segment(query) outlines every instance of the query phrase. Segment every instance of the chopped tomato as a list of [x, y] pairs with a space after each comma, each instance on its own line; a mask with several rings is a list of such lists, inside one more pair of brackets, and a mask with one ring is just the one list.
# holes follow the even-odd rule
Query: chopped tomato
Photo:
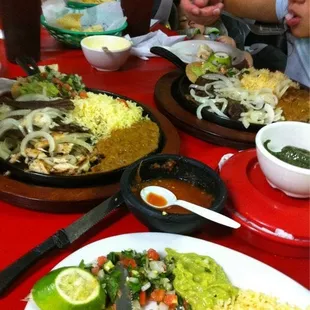
[[122, 258], [120, 262], [126, 267], [136, 268], [137, 266], [137, 265], [134, 259], [130, 258]]
[[117, 310], [116, 305], [117, 304], [113, 304], [111, 307], [111, 310]]
[[100, 267], [99, 266], [95, 266], [97, 267], [93, 267], [91, 270], [91, 273], [96, 276], [96, 274], [97, 276], [100, 270]]
[[165, 290], [163, 289], [156, 289], [151, 293], [150, 298], [152, 300], [158, 302], [158, 303], [163, 301], [165, 296]]
[[151, 260], [158, 261], [160, 259], [160, 255], [158, 254], [156, 250], [152, 249], [149, 249], [147, 252], [147, 257]]
[[163, 302], [170, 307], [171, 306], [177, 305], [178, 304], [178, 300], [177, 295], [173, 294], [166, 294], [164, 298]]
[[73, 88], [68, 84], [63, 84], [63, 88], [66, 90], [70, 90]]
[[79, 94], [79, 95], [81, 99], [85, 99], [88, 98], [87, 92], [85, 91], [81, 91]]
[[129, 107], [126, 101], [127, 100], [122, 99], [118, 99], [119, 102], [123, 103], [124, 106], [128, 108]]
[[105, 256], [101, 256], [97, 258], [97, 263], [99, 267], [101, 267], [107, 262], [107, 258]]
[[146, 298], [146, 293], [145, 291], [141, 291], [139, 295], [139, 301], [141, 306], [145, 306], [147, 301]]
[[63, 83], [60, 79], [56, 78], [53, 78], [52, 81], [53, 83], [62, 85]]

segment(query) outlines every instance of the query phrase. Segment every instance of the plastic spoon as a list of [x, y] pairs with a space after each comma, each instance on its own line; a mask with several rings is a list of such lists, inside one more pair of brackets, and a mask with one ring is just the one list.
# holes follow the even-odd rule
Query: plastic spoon
[[[226, 226], [236, 229], [242, 226], [237, 222], [217, 212], [211, 210], [183, 200], [177, 200], [177, 197], [169, 190], [165, 188], [158, 186], [149, 186], [144, 188], [140, 191], [140, 195], [144, 202], [153, 207], [157, 209], [163, 210], [167, 208], [172, 205], [177, 205], [182, 207], [188, 210], [212, 221], [220, 224]], [[151, 203], [148, 199], [149, 194], [155, 194], [162, 203], [159, 205], [155, 205]]]
[[102, 49], [105, 53], [111, 53], [111, 51], [107, 48], [109, 47], [103, 46]]

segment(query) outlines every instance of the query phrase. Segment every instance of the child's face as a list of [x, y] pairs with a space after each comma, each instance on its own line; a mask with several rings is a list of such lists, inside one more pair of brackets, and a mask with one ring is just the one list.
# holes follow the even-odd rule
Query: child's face
[[286, 22], [287, 24], [290, 28], [293, 35], [300, 38], [305, 38], [310, 37], [310, 0], [289, 0], [289, 5], [288, 9], [289, 13], [286, 17]]

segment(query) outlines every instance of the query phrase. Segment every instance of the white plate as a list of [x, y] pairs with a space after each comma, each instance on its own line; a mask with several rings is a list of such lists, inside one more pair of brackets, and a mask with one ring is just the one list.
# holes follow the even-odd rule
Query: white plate
[[244, 60], [244, 52], [240, 50], [229, 45], [218, 42], [207, 40], [189, 40], [187, 41], [183, 41], [175, 44], [169, 47], [163, 46], [169, 50], [177, 56], [185, 63], [190, 63], [198, 61], [202, 60], [196, 56], [200, 45], [207, 45], [215, 52], [224, 52], [228, 54], [232, 59], [232, 63], [234, 66], [240, 63]]
[[[157, 250], [160, 254], [164, 254], [164, 248], [169, 247], [181, 252], [194, 252], [199, 254], [211, 256], [221, 265], [234, 285], [244, 289], [250, 289], [277, 297], [282, 301], [297, 305], [303, 308], [310, 304], [310, 294], [308, 290], [290, 278], [276, 270], [250, 257], [238, 252], [225, 247], [202, 240], [190, 237], [180, 235], [157, 233], [136, 233], [112, 237], [95, 242], [88, 245], [71, 254], [57, 265], [53, 269], [67, 266], [78, 265], [83, 258], [87, 262], [91, 262], [99, 256], [105, 255], [111, 251], [120, 251], [126, 249], [134, 249], [138, 251], [148, 250], [151, 247]], [[39, 310], [31, 300], [27, 305], [25, 310]]]

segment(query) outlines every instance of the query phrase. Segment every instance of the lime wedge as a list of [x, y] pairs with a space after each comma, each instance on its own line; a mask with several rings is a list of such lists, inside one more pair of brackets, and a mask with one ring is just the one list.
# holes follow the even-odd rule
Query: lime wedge
[[41, 310], [82, 310], [100, 310], [105, 308], [106, 295], [98, 280], [90, 273], [78, 267], [64, 267], [52, 271], [38, 281], [34, 286], [32, 290], [32, 296], [34, 301]]

